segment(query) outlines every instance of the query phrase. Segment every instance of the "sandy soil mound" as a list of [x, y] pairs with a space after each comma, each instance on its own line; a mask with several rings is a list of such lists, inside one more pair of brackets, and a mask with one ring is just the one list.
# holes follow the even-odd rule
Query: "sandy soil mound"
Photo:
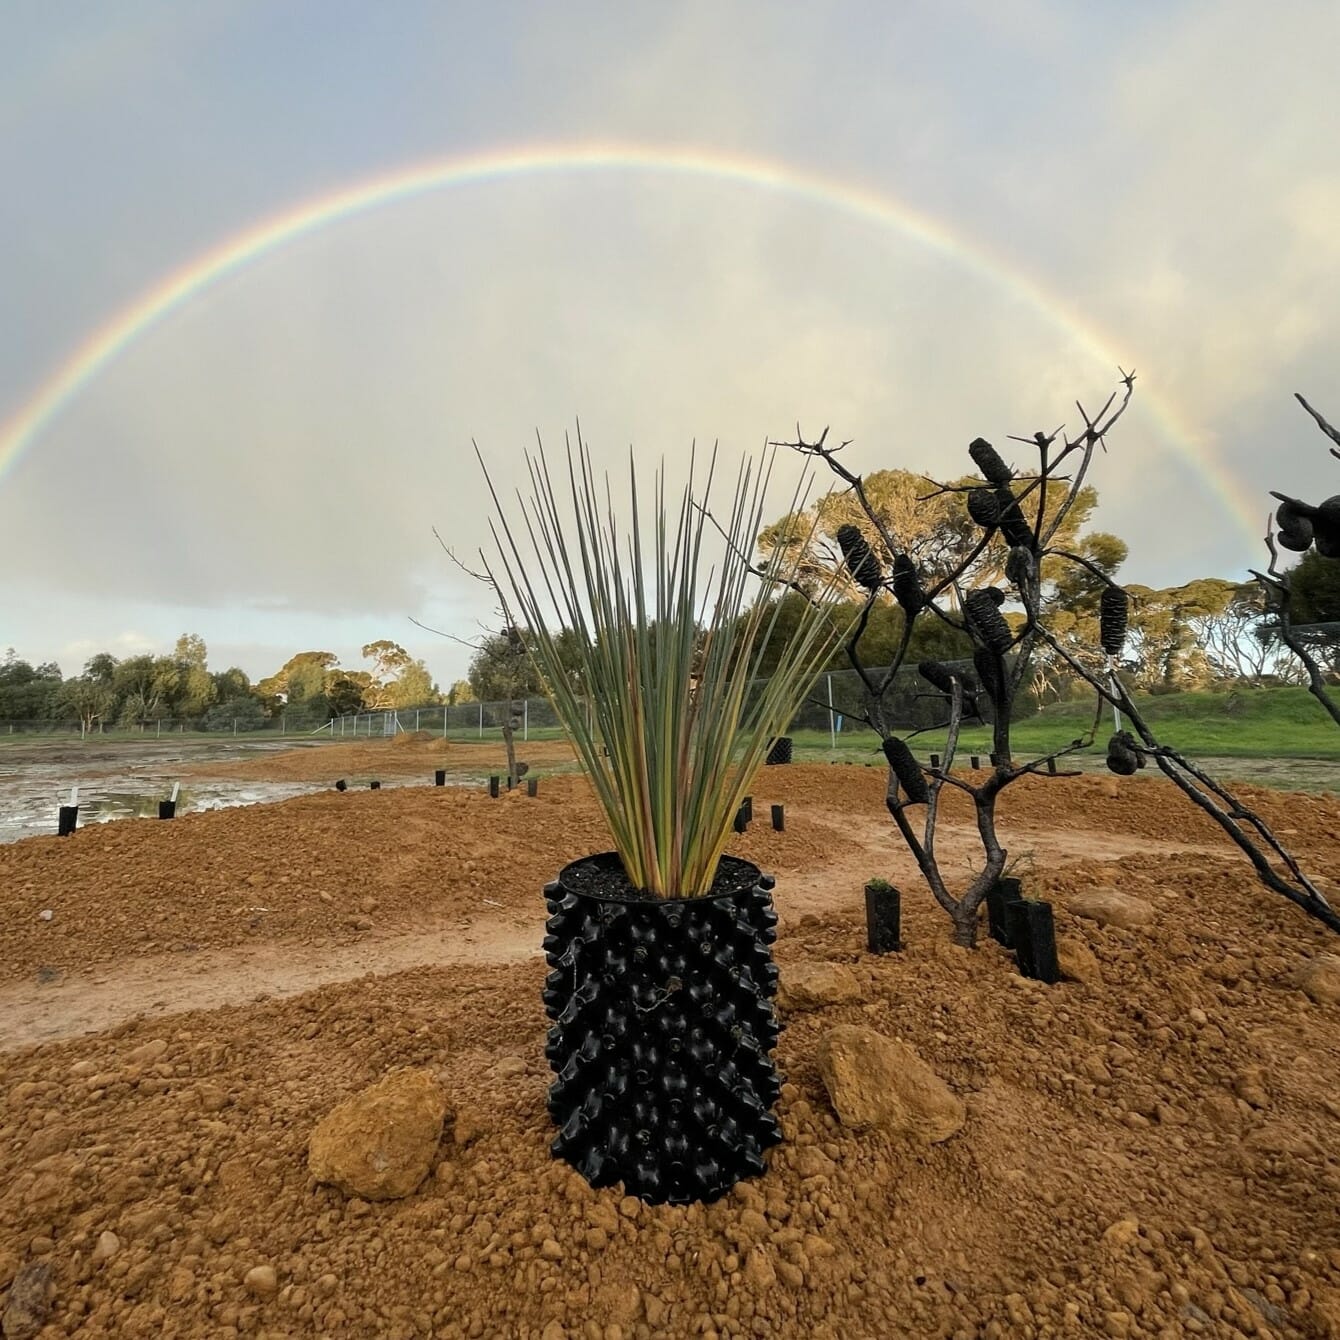
[[[713, 1207], [649, 1208], [587, 1185], [548, 1155], [541, 964], [427, 967], [307, 989], [302, 995], [139, 1021], [6, 1055], [0, 1090], [0, 1312], [16, 1271], [40, 1261], [53, 1268], [53, 1315], [45, 1335], [495, 1337], [499, 1340], [658, 1340], [691, 1335], [873, 1340], [877, 1337], [1340, 1336], [1340, 1006], [1316, 1003], [1294, 987], [1297, 971], [1336, 939], [1255, 883], [1245, 862], [1183, 801], [1158, 781], [1027, 783], [1006, 796], [1010, 843], [1039, 852], [1036, 887], [1056, 901], [1059, 932], [1093, 956], [1086, 980], [1047, 988], [1024, 982], [1001, 950], [958, 951], [878, 815], [881, 776], [861, 768], [792, 767], [759, 774], [755, 825], [734, 848], [779, 874], [780, 964], [842, 963], [860, 983], [856, 1001], [789, 1016], [779, 1049], [785, 1143], [769, 1155], [769, 1173]], [[421, 789], [325, 796], [160, 824], [130, 822], [0, 849], [4, 964], [10, 985], [63, 957], [67, 993], [90, 963], [104, 976], [162, 953], [177, 935], [231, 954], [261, 942], [277, 960], [465, 920], [508, 927], [518, 945], [538, 943], [542, 885], [565, 860], [601, 846], [601, 827], [583, 782], [547, 778], [537, 799]], [[310, 1130], [332, 1107], [401, 1064], [430, 1067], [446, 1087], [451, 1111], [430, 1179], [408, 1199], [369, 1206], [312, 1182], [304, 1156]], [[839, 1022], [873, 1027], [911, 1046], [968, 1105], [965, 1130], [930, 1149], [839, 1126], [813, 1064], [818, 1037]], [[1333, 799], [1250, 796], [1317, 869], [1340, 870], [1340, 807]], [[876, 960], [863, 951], [859, 884], [879, 872], [903, 881], [906, 953]], [[1149, 924], [1126, 931], [1066, 911], [1070, 896], [1106, 885], [1151, 905]], [[786, 804], [786, 833], [765, 826], [772, 802]]]
[[[207, 777], [234, 780], [331, 782], [340, 777], [355, 779], [430, 776], [438, 767], [465, 774], [506, 773], [506, 756], [501, 742], [461, 743], [418, 732], [387, 738], [325, 742], [235, 761], [211, 761], [184, 765], [178, 774], [183, 777]], [[562, 741], [517, 742], [517, 758], [529, 762], [533, 770], [560, 765], [571, 765], [574, 760], [570, 747]]]

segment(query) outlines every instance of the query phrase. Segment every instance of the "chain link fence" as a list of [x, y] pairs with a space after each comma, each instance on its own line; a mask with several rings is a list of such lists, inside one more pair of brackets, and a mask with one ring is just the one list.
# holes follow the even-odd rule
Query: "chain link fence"
[[[562, 732], [551, 704], [541, 697], [505, 701], [481, 702], [360, 713], [334, 719], [318, 732], [338, 739], [375, 738], [405, 731], [421, 731], [450, 740], [500, 740], [509, 715], [521, 740], [557, 738]], [[840, 735], [856, 731], [868, 731], [865, 687], [855, 670], [836, 670], [819, 676], [787, 730], [828, 732], [835, 744]], [[912, 668], [905, 668], [894, 676], [881, 700], [887, 726], [902, 731], [933, 726], [946, 718], [945, 699]], [[971, 662], [951, 662], [947, 668], [971, 676]], [[878, 685], [887, 671], [882, 667], [868, 671], [870, 679]], [[759, 680], [750, 684], [750, 694], [760, 692], [767, 681]]]
[[[324, 721], [299, 706], [269, 719], [228, 715], [214, 708], [208, 718], [189, 720], [158, 718], [136, 722], [98, 723], [89, 729], [77, 721], [0, 721], [0, 735], [40, 735], [80, 738], [160, 738], [200, 733], [212, 736], [312, 736], [343, 740], [388, 737], [404, 732], [423, 732], [449, 740], [499, 740], [510, 716], [521, 740], [557, 738], [562, 732], [549, 700], [534, 697], [511, 701], [478, 702], [366, 711]], [[869, 730], [863, 719], [867, 714], [866, 689], [856, 671], [850, 669], [827, 672], [817, 679], [787, 730], [827, 732], [835, 745], [841, 735]], [[912, 668], [906, 667], [893, 677], [882, 699], [885, 724], [896, 732], [931, 727], [945, 719], [945, 699]], [[973, 674], [970, 662], [947, 663], [948, 667], [966, 675]], [[873, 667], [868, 673], [871, 682], [880, 683], [887, 670]], [[761, 691], [765, 681], [751, 683], [750, 694]], [[984, 695], [978, 703], [990, 715]]]

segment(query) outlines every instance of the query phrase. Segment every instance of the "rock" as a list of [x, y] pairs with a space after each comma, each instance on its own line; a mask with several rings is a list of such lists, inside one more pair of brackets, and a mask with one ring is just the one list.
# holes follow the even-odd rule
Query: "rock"
[[1233, 1092], [1255, 1109], [1264, 1109], [1270, 1105], [1270, 1100], [1266, 1085], [1264, 1069], [1258, 1066], [1251, 1066], [1245, 1068], [1236, 1074], [1233, 1080]]
[[1104, 1246], [1114, 1250], [1119, 1250], [1133, 1244], [1139, 1236], [1139, 1220], [1134, 1216], [1126, 1216], [1110, 1225], [1102, 1235], [1102, 1242]]
[[125, 1058], [128, 1063], [134, 1065], [146, 1065], [153, 1064], [164, 1056], [168, 1050], [168, 1044], [166, 1040], [160, 1039], [154, 1039], [133, 1049]]
[[559, 1261], [563, 1259], [563, 1250], [560, 1244], [553, 1238], [545, 1238], [541, 1245], [540, 1253], [543, 1258], [550, 1261]]
[[6, 1305], [0, 1325], [5, 1340], [32, 1340], [41, 1330], [49, 1317], [52, 1283], [52, 1267], [47, 1261], [26, 1264], [15, 1277], [9, 1291]]
[[1121, 929], [1133, 929], [1147, 924], [1154, 918], [1155, 910], [1149, 902], [1132, 895], [1123, 894], [1110, 887], [1099, 886], [1073, 894], [1068, 900], [1067, 909], [1072, 914], [1096, 921], [1101, 925], [1112, 926]]
[[835, 1163], [815, 1145], [805, 1145], [795, 1149], [793, 1157], [793, 1165], [797, 1173], [802, 1179], [814, 1176], [830, 1176], [835, 1170]]
[[248, 1271], [243, 1279], [244, 1286], [248, 1291], [259, 1298], [267, 1300], [274, 1297], [278, 1290], [277, 1274], [273, 1267], [266, 1265], [258, 1265]]
[[844, 1125], [856, 1129], [878, 1127], [899, 1132], [930, 1144], [950, 1138], [965, 1124], [965, 1105], [910, 1048], [870, 1029], [854, 1026], [841, 1026], [825, 1032], [816, 1046], [816, 1063], [838, 1117]]
[[776, 1284], [776, 1272], [766, 1252], [761, 1247], [754, 1247], [749, 1252], [743, 1268], [744, 1282], [756, 1294], [764, 1294]]
[[91, 1262], [96, 1265], [113, 1258], [120, 1251], [121, 1243], [116, 1233], [106, 1230], [101, 1233], [90, 1257]]
[[351, 920], [349, 924], [353, 930], [360, 932], [365, 932], [373, 929], [373, 922], [366, 917], [360, 917]]
[[524, 1060], [517, 1056], [506, 1056], [499, 1059], [492, 1068], [495, 1075], [502, 1077], [515, 1077], [525, 1074], [527, 1068]]
[[1102, 976], [1097, 958], [1082, 940], [1069, 936], [1057, 936], [1056, 941], [1057, 958], [1061, 974], [1066, 979], [1089, 985], [1101, 984]]
[[860, 985], [851, 970], [845, 966], [821, 962], [804, 962], [786, 965], [781, 971], [776, 998], [777, 1007], [784, 1012], [796, 1013], [859, 1000], [861, 993]]
[[52, 921], [54, 917], [54, 911], [50, 909], [44, 909], [39, 914], [39, 918], [46, 922]]
[[334, 1109], [315, 1128], [308, 1143], [309, 1170], [318, 1182], [332, 1183], [347, 1195], [372, 1200], [396, 1199], [411, 1194], [427, 1175], [440, 1139], [447, 1106], [445, 1093], [429, 1070], [407, 1068], [394, 1071], [377, 1083]]
[[1317, 1004], [1340, 1004], [1340, 957], [1323, 952], [1312, 959], [1300, 969], [1295, 978], [1295, 985]]

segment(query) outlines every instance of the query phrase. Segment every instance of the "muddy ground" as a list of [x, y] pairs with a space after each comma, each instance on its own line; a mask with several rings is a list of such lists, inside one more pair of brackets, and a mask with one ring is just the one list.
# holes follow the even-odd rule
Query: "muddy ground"
[[[1244, 859], [1166, 783], [1149, 777], [1022, 782], [1003, 799], [1005, 837], [1036, 892], [1055, 902], [1059, 932], [1094, 956], [1081, 981], [1033, 986], [995, 946], [958, 950], [881, 810], [882, 777], [873, 768], [798, 765], [759, 773], [754, 812], [785, 804], [784, 834], [759, 821], [730, 848], [778, 875], [779, 964], [845, 963], [861, 983], [858, 1000], [789, 1016], [776, 1057], [788, 1080], [779, 1109], [787, 1141], [769, 1156], [769, 1173], [713, 1207], [650, 1208], [589, 1187], [548, 1155], [541, 887], [565, 861], [608, 845], [584, 781], [546, 776], [536, 797], [427, 786], [314, 795], [172, 821], [129, 821], [0, 847], [0, 1296], [24, 1264], [49, 1262], [55, 1287], [47, 1336], [418, 1336], [625, 1340], [679, 1337], [1340, 1336], [1340, 1010], [1297, 989], [1299, 969], [1337, 948], [1336, 938], [1256, 883]], [[408, 1199], [369, 1206], [311, 1182], [304, 1158], [311, 1127], [339, 1101], [402, 1064], [431, 1067], [445, 1084], [452, 1108], [433, 1175]], [[816, 1040], [835, 1023], [861, 1023], [906, 1041], [967, 1103], [968, 1123], [935, 1147], [840, 1127], [813, 1065]], [[1340, 800], [1252, 789], [1248, 797], [1322, 877], [1340, 874]], [[904, 887], [904, 953], [877, 959], [865, 953], [861, 884], [878, 874]], [[1069, 898], [1095, 886], [1112, 886], [1150, 904], [1149, 924], [1123, 931], [1069, 913]], [[948, 804], [941, 843], [948, 867], [965, 869], [974, 833], [965, 807]], [[311, 763], [302, 754], [245, 763], [284, 781]], [[344, 764], [388, 767], [391, 745], [356, 745]], [[242, 1282], [257, 1264], [274, 1268], [276, 1292], [259, 1296]]]

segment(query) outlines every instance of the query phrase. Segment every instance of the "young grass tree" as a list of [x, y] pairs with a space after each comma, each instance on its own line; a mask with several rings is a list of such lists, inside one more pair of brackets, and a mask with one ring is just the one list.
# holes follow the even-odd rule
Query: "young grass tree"
[[[676, 502], [669, 498], [663, 469], [655, 475], [647, 517], [635, 463], [630, 456], [628, 513], [622, 521], [615, 511], [608, 479], [598, 480], [580, 431], [557, 480], [543, 449], [525, 455], [531, 494], [507, 509], [481, 456], [495, 509], [491, 523], [496, 552], [484, 565], [525, 639], [559, 721], [590, 778], [631, 888], [655, 897], [689, 897], [709, 893], [737, 811], [773, 737], [783, 733], [846, 629], [828, 616], [823, 599], [812, 602], [787, 640], [785, 654], [762, 686], [754, 686], [780, 607], [767, 596], [795, 582], [795, 557], [779, 550], [761, 567], [747, 561], [760, 528], [776, 451], [740, 465], [725, 512], [709, 512], [718, 456], [714, 448], [702, 479], [696, 454], [690, 454], [688, 479]], [[724, 546], [711, 531], [710, 516], [726, 516]], [[792, 507], [804, 507], [807, 480], [801, 479]], [[574, 653], [580, 661], [580, 695], [569, 667]]]

